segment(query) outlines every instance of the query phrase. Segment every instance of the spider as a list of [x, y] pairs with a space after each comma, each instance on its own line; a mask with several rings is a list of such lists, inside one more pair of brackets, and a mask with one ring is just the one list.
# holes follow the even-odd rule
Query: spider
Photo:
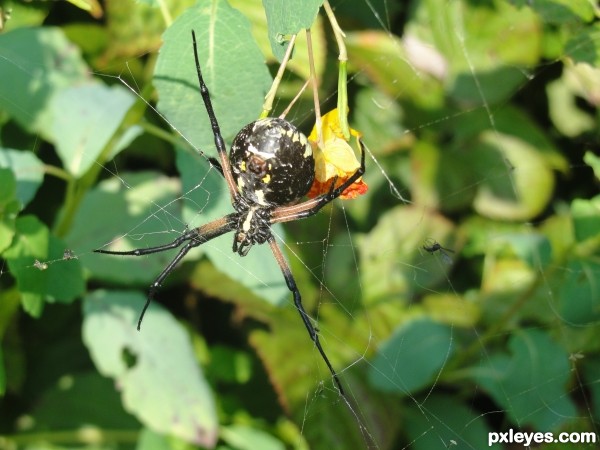
[[304, 134], [289, 122], [281, 118], [263, 118], [244, 126], [234, 139], [228, 159], [225, 145], [211, 101], [208, 89], [203, 79], [199, 61], [195, 34], [192, 29], [192, 41], [200, 92], [209, 118], [218, 155], [218, 161], [214, 158], [208, 158], [223, 176], [228, 187], [234, 212], [184, 233], [172, 242], [158, 246], [125, 251], [93, 250], [97, 253], [138, 256], [147, 255], [181, 247], [176, 255], [150, 286], [146, 302], [141, 312], [137, 326], [139, 331], [145, 312], [163, 282], [185, 255], [192, 249], [228, 232], [234, 231], [232, 251], [243, 257], [248, 254], [253, 245], [267, 243], [281, 270], [286, 283], [293, 296], [294, 304], [297, 309], [310, 337], [328, 368], [341, 395], [345, 395], [341, 383], [320, 342], [318, 334], [302, 304], [301, 294], [297, 286], [289, 265], [271, 231], [272, 224], [297, 220], [314, 215], [326, 205], [338, 197], [365, 173], [365, 151], [360, 139], [361, 165], [349, 179], [336, 188], [334, 179], [328, 192], [309, 200], [299, 202], [309, 191], [315, 176], [315, 164], [310, 143]]

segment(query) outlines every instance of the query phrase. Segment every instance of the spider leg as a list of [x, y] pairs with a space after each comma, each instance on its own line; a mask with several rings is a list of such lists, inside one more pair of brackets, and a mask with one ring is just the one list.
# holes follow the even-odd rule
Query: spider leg
[[193, 48], [200, 91], [211, 125], [214, 137], [214, 141], [219, 155], [221, 172], [225, 179], [229, 189], [232, 202], [238, 200], [239, 194], [233, 178], [229, 160], [227, 154], [224, 140], [221, 134], [219, 125], [212, 104], [208, 88], [203, 79], [199, 59], [195, 34], [194, 30], [192, 30], [192, 36]]
[[94, 250], [94, 252], [114, 255], [139, 256], [161, 252], [179, 247], [185, 242], [187, 242], [179, 251], [173, 260], [167, 265], [150, 286], [148, 293], [146, 302], [143, 308], [138, 321], [137, 329], [140, 330], [142, 321], [146, 311], [162, 283], [173, 270], [183, 257], [193, 248], [201, 245], [219, 236], [235, 229], [237, 222], [237, 214], [233, 213], [194, 229], [188, 231], [170, 243], [158, 246], [127, 251], [111, 251], [99, 249]]
[[273, 236], [271, 235], [268, 240], [268, 242], [276, 260], [279, 265], [284, 277], [289, 290], [293, 293], [295, 307], [298, 311], [311, 338], [318, 350], [321, 356], [331, 373], [341, 395], [344, 396], [344, 390], [337, 374], [330, 362], [324, 350], [321, 345], [317, 332], [303, 306], [301, 299], [301, 294], [296, 285], [295, 280], [288, 264]]
[[105, 254], [117, 255], [132, 256], [141, 256], [149, 254], [157, 253], [171, 249], [176, 248], [180, 246], [186, 241], [193, 239], [198, 235], [197, 229], [193, 229], [180, 236], [170, 243], [158, 246], [153, 247], [136, 249], [128, 251], [112, 251], [108, 250], [98, 249], [93, 250], [93, 252]]

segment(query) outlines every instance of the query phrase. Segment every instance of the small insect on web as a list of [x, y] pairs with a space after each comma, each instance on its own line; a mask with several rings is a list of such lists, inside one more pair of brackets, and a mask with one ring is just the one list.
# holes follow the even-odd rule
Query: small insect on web
[[440, 243], [432, 239], [427, 239], [422, 248], [430, 254], [434, 254], [435, 252], [439, 252], [443, 260], [448, 264], [452, 264], [452, 259], [447, 252], [454, 253], [454, 250], [447, 248], [443, 247]]
[[187, 231], [172, 242], [159, 246], [125, 251], [93, 250], [98, 253], [117, 255], [141, 256], [178, 248], [179, 252], [157, 277], [150, 287], [146, 301], [139, 318], [137, 328], [140, 329], [145, 312], [165, 279], [190, 250], [230, 231], [234, 232], [233, 251], [243, 257], [248, 254], [253, 245], [268, 243], [285, 279], [288, 289], [292, 292], [295, 305], [311, 338], [331, 373], [341, 395], [345, 395], [342, 385], [321, 344], [317, 332], [303, 306], [301, 295], [289, 266], [271, 231], [272, 224], [297, 220], [314, 215], [341, 194], [365, 173], [365, 151], [360, 138], [361, 162], [359, 168], [339, 186], [335, 185], [337, 178], [333, 180], [328, 190], [317, 197], [298, 203], [310, 191], [315, 175], [315, 163], [311, 146], [306, 137], [291, 123], [281, 118], [263, 118], [246, 125], [235, 137], [228, 157], [217, 119], [214, 112], [208, 89], [203, 79], [198, 56], [195, 34], [192, 30], [192, 41], [200, 91], [211, 125], [219, 160], [211, 161], [217, 165], [227, 184], [234, 212], [196, 228]]

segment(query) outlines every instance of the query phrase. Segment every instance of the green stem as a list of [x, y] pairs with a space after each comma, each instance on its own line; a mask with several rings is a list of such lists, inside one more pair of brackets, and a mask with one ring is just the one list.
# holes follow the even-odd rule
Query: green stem
[[164, 129], [149, 122], [145, 121], [139, 124], [147, 133], [167, 142], [168, 142], [174, 146], [188, 145], [193, 150], [193, 146], [183, 139]]
[[345, 35], [338, 23], [329, 2], [326, 0], [323, 4], [324, 9], [329, 20], [337, 43], [339, 52], [338, 91], [337, 102], [338, 116], [342, 132], [346, 140], [350, 141], [350, 131], [348, 121], [348, 110], [347, 79], [347, 63], [348, 59], [346, 46], [344, 41]]
[[166, 25], [168, 27], [172, 24], [173, 20], [165, 1], [163, 0], [157, 0], [162, 15]]
[[70, 182], [73, 178], [68, 172], [63, 169], [62, 168], [50, 165], [44, 165], [44, 172], [50, 175], [52, 175], [67, 182]]
[[266, 96], [263, 106], [263, 110], [260, 115], [260, 118], [268, 117], [269, 114], [272, 109], [272, 107], [276, 93], [282, 79], [285, 69], [290, 58], [294, 47], [297, 35], [293, 35], [289, 41], [287, 46], [286, 52], [271, 86]]

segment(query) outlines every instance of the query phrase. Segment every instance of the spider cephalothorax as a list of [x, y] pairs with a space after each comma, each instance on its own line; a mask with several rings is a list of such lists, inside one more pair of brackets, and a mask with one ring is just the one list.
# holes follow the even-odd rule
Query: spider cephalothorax
[[146, 310], [164, 280], [190, 250], [228, 232], [234, 231], [233, 251], [244, 257], [255, 244], [268, 243], [293, 296], [295, 305], [311, 338], [331, 373], [342, 396], [343, 389], [338, 376], [321, 346], [318, 334], [301, 302], [301, 295], [289, 266], [271, 231], [273, 224], [301, 219], [315, 214], [327, 204], [337, 198], [363, 174], [365, 169], [365, 155], [360, 138], [361, 164], [358, 170], [339, 186], [335, 186], [336, 178], [327, 192], [309, 200], [299, 202], [309, 191], [315, 176], [315, 164], [311, 147], [306, 137], [291, 123], [281, 118], [270, 118], [260, 119], [245, 126], [234, 139], [229, 158], [212, 105], [207, 87], [202, 77], [197, 51], [195, 35], [192, 30], [193, 46], [200, 91], [211, 125], [219, 160], [208, 158], [209, 162], [217, 167], [224, 178], [228, 187], [234, 212], [194, 229], [188, 230], [172, 242], [164, 245], [127, 251], [95, 250], [100, 253], [139, 256], [180, 248], [176, 256], [157, 277], [150, 287], [146, 303], [138, 319], [138, 330]]

